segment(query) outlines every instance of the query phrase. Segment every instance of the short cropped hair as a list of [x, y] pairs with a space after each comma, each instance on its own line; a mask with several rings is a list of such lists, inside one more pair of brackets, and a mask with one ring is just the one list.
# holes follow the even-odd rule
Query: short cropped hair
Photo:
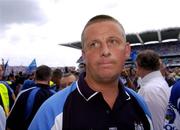
[[51, 68], [45, 65], [43, 65], [39, 66], [36, 70], [35, 75], [35, 79], [38, 80], [43, 81], [47, 81], [51, 78], [52, 72]]
[[55, 77], [62, 78], [62, 73], [61, 69], [58, 68], [54, 70], [52, 74], [52, 78]]
[[137, 56], [136, 61], [138, 66], [140, 66], [140, 67], [145, 69], [146, 70], [152, 71], [156, 71], [160, 69], [160, 59], [159, 54], [152, 50], [143, 50], [142, 52], [141, 50]]
[[86, 28], [90, 25], [96, 23], [107, 21], [112, 21], [118, 24], [119, 24], [122, 29], [122, 35], [126, 42], [126, 37], [124, 28], [123, 27], [118, 20], [108, 15], [98, 15], [96, 16], [95, 16], [88, 21], [83, 30], [81, 36], [81, 47], [84, 48], [84, 33]]

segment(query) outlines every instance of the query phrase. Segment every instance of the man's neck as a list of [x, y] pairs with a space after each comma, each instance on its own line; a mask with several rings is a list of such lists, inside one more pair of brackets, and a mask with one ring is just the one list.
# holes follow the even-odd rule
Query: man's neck
[[150, 73], [154, 71], [144, 70], [140, 77], [143, 78]]
[[35, 82], [36, 84], [40, 84], [49, 85], [49, 82], [48, 81], [44, 81], [36, 80]]

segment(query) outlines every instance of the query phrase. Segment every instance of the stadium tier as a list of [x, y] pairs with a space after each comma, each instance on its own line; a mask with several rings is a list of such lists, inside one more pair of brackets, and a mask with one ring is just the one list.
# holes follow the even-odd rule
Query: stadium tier
[[[180, 27], [176, 27], [174, 28], [170, 28], [159, 30], [147, 31], [139, 33], [127, 34], [126, 36], [127, 40], [130, 44], [132, 49], [132, 52], [137, 52], [137, 53], [142, 50], [149, 49], [156, 50], [154, 51], [158, 52], [162, 59], [162, 60], [166, 65], [171, 67], [180, 66]], [[66, 44], [58, 44], [60, 45], [74, 48], [79, 49], [81, 49], [81, 42], [77, 41], [79, 42], [64, 43]], [[132, 58], [129, 58], [126, 62], [126, 66], [131, 66], [134, 64]]]

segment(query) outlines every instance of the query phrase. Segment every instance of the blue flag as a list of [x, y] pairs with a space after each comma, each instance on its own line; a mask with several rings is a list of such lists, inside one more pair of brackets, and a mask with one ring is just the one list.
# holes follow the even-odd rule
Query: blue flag
[[7, 76], [8, 74], [7, 73], [8, 61], [7, 59], [7, 61], [4, 65], [4, 71], [3, 76]]
[[31, 73], [36, 70], [37, 66], [36, 61], [36, 59], [33, 59], [33, 60], [28, 67], [27, 70], [28, 73]]
[[5, 71], [8, 65], [8, 59], [4, 66]]

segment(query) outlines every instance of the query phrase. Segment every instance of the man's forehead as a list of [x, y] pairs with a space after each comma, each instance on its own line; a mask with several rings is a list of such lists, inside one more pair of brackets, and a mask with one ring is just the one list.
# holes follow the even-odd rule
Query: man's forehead
[[[85, 28], [84, 33], [85, 38], [87, 33], [90, 29], [92, 32], [92, 27], [94, 31], [94, 27], [96, 29], [98, 29], [97, 26], [101, 26], [102, 23], [106, 28], [107, 26], [105, 25], [111, 25], [108, 27], [111, 27], [115, 29], [115, 30], [119, 30], [117, 31], [121, 33], [120, 34], [124, 37], [122, 38], [125, 38], [125, 34], [124, 29], [121, 25], [122, 24], [117, 23], [119, 22], [108, 20], [110, 21], [93, 22], [95, 23], [90, 24]], [[113, 30], [112, 28], [111, 32]]]
[[100, 24], [98, 25], [105, 24], [109, 24], [117, 26], [118, 25], [122, 30], [123, 28], [120, 23], [119, 23], [115, 21], [109, 20], [107, 20], [105, 21], [93, 22], [87, 25], [85, 29], [85, 30], [90, 27], [96, 25]]

